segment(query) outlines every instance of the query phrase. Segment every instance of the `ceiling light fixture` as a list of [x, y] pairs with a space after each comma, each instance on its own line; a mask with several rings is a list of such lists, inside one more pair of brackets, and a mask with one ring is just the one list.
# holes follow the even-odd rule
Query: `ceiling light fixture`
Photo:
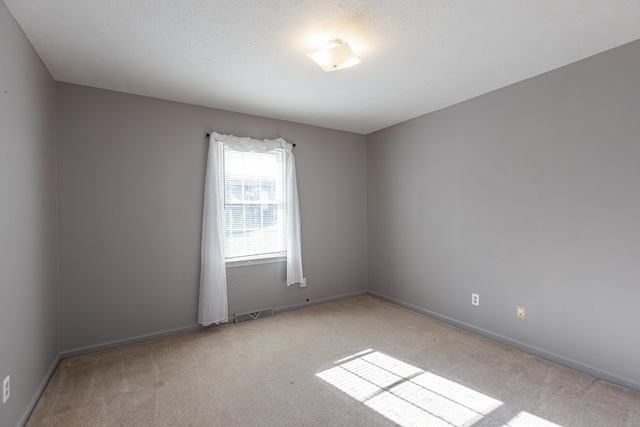
[[308, 54], [307, 55], [319, 65], [323, 70], [328, 72], [347, 68], [361, 63], [361, 61], [353, 52], [347, 43], [339, 39], [334, 39], [329, 42], [325, 48]]

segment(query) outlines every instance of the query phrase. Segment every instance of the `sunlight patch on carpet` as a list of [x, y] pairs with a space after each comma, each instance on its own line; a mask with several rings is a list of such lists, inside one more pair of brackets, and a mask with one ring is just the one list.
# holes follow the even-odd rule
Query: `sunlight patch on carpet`
[[536, 416], [525, 411], [522, 411], [519, 413], [506, 424], [502, 427], [563, 427], [559, 425]]
[[[464, 427], [472, 425], [500, 406], [502, 402], [471, 389], [376, 351], [370, 349], [334, 362], [335, 366], [317, 374], [318, 377], [381, 414], [402, 427], [421, 426], [427, 425], [431, 426]], [[527, 424], [509, 424], [508, 427], [523, 427]]]

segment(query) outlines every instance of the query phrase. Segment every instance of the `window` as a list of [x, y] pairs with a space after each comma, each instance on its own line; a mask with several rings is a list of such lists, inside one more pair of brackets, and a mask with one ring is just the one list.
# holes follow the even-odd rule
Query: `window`
[[198, 323], [205, 326], [215, 323], [224, 322], [228, 319], [226, 271], [228, 261], [237, 261], [286, 257], [286, 286], [304, 282], [302, 263], [300, 216], [293, 145], [281, 138], [257, 140], [252, 138], [214, 133], [207, 135], [209, 142], [204, 190], [202, 233], [200, 289], [198, 316]]
[[223, 244], [226, 261], [237, 261], [281, 257], [286, 256], [287, 248], [286, 176], [287, 170], [287, 152], [280, 147], [269, 151], [249, 151], [238, 149], [222, 142], [218, 147], [220, 193], [223, 222]]

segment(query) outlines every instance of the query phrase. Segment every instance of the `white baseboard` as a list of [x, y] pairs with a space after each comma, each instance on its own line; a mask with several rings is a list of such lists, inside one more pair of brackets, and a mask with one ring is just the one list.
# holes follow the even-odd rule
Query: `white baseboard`
[[105, 350], [146, 341], [170, 336], [202, 329], [201, 325], [196, 324], [190, 326], [166, 330], [137, 336], [103, 343], [64, 351], [61, 354], [61, 359], [65, 359], [81, 355]]
[[353, 297], [368, 295], [368, 291], [364, 290], [360, 291], [319, 299], [292, 305], [278, 307], [274, 308], [274, 313], [279, 313], [320, 304], [335, 301]]
[[20, 427], [25, 425], [32, 412], [45, 389], [60, 361], [61, 360], [60, 353], [58, 353], [49, 367], [46, 373], [40, 383], [36, 391], [31, 398], [24, 412], [17, 425], [17, 427]]

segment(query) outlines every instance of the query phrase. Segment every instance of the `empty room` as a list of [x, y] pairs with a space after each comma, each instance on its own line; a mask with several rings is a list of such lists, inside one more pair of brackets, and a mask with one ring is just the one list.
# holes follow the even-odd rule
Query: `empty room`
[[509, 426], [640, 426], [640, 345], [636, 307], [640, 296], [640, 1], [552, 0], [421, 1], [345, 0], [338, 1], [96, 0], [2, 0], [0, 8], [0, 426]]

